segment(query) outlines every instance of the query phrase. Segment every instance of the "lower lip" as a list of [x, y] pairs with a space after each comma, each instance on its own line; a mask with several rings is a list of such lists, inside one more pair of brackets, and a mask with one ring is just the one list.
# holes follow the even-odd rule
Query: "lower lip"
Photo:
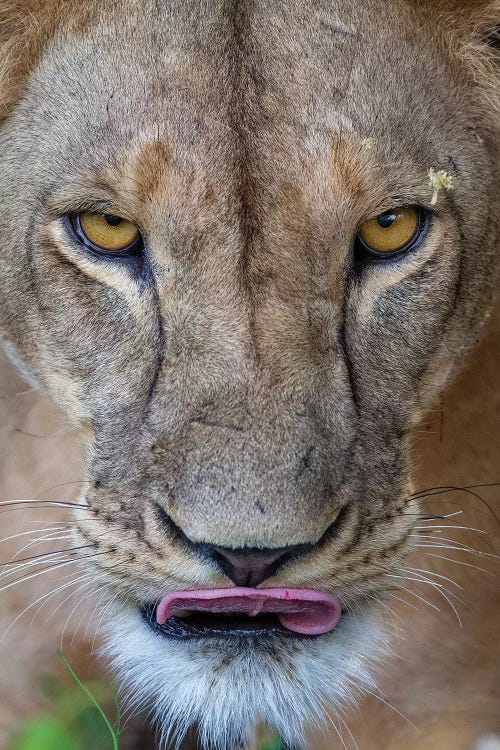
[[281, 625], [276, 615], [266, 614], [255, 617], [239, 616], [229, 617], [222, 615], [216, 618], [212, 615], [208, 616], [202, 612], [197, 612], [185, 618], [172, 616], [162, 625], [158, 624], [156, 617], [156, 605], [144, 605], [140, 611], [143, 619], [154, 632], [163, 637], [176, 640], [190, 640], [216, 638], [252, 639], [272, 636], [290, 639], [312, 639], [320, 637], [319, 635], [300, 634], [289, 630]]

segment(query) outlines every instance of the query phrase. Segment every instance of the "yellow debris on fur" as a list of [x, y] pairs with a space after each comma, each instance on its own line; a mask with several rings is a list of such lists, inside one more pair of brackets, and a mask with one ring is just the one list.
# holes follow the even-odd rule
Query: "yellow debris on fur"
[[375, 147], [375, 139], [371, 137], [369, 137], [362, 140], [362, 147], [367, 150], [372, 152]]
[[454, 189], [454, 183], [452, 175], [444, 170], [440, 170], [436, 171], [431, 167], [428, 172], [429, 181], [430, 185], [434, 192], [431, 201], [431, 205], [434, 205], [437, 201], [438, 193], [441, 189], [450, 190]]

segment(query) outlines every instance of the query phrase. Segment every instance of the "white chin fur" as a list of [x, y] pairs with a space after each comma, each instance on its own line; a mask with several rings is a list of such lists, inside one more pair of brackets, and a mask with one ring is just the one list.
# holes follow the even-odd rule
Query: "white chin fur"
[[152, 631], [134, 608], [122, 608], [110, 614], [104, 654], [111, 662], [118, 676], [119, 686], [125, 700], [134, 709], [150, 709], [160, 729], [160, 748], [179, 744], [190, 726], [197, 722], [203, 746], [217, 750], [227, 750], [246, 745], [250, 739], [256, 722], [261, 720], [275, 727], [287, 744], [295, 749], [305, 747], [304, 732], [308, 726], [325, 724], [327, 706], [340, 713], [366, 688], [371, 691], [377, 690], [371, 671], [374, 662], [387, 655], [386, 640], [376, 609], [369, 608], [344, 617], [332, 633], [313, 640], [266, 639], [255, 643], [249, 640], [242, 644], [233, 639], [215, 640], [181, 641], [165, 639]]

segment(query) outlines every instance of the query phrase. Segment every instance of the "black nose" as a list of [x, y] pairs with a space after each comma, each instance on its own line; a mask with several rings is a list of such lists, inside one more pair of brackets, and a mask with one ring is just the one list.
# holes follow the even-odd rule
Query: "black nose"
[[278, 548], [263, 549], [257, 548], [251, 548], [233, 549], [204, 544], [205, 552], [220, 566], [224, 572], [237, 586], [246, 587], [255, 587], [276, 573], [280, 567], [294, 558], [307, 553], [312, 549], [312, 545], [305, 544]]

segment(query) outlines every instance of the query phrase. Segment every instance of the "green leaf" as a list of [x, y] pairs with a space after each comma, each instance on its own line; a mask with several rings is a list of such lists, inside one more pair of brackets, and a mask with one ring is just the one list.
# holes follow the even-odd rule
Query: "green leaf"
[[14, 736], [8, 745], [7, 750], [83, 750], [79, 741], [61, 720], [48, 717], [43, 717], [26, 724], [22, 731]]
[[258, 750], [284, 750], [284, 746], [282, 740], [276, 733], [271, 734], [269, 733], [261, 738], [258, 746]]

